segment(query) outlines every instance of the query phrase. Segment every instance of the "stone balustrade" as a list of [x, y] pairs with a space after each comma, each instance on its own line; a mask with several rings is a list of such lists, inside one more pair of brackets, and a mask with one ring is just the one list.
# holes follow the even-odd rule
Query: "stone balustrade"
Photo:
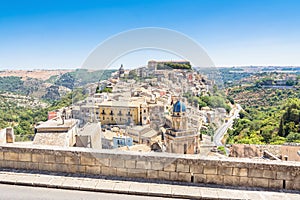
[[198, 155], [184, 155], [152, 152], [148, 153], [130, 152], [111, 150], [94, 150], [86, 148], [62, 148], [31, 146], [31, 147], [14, 144], [6, 144], [0, 146], [0, 167], [7, 168], [34, 170], [56, 172], [77, 173], [99, 175], [163, 180], [187, 182], [202, 183], [237, 186], [270, 188], [275, 189], [279, 189], [300, 190], [300, 162], [280, 161], [258, 160], [231, 158], [201, 157]]

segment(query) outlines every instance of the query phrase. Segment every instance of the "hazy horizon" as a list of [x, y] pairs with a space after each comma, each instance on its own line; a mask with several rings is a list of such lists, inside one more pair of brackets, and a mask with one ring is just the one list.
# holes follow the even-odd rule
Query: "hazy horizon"
[[[62, 71], [66, 70], [70, 70], [85, 69], [80, 67], [76, 68], [61, 68], [57, 67], [59, 68], [37, 68], [27, 69], [22, 68], [4, 69], [0, 69], [0, 73], [2, 71], [35, 71], [40, 70], [49, 71], [62, 70]], [[296, 68], [300, 67], [300, 65], [298, 66], [288, 66], [270, 65], [272, 66], [267, 65], [263, 66], [264, 65], [247, 65], [243, 66], [237, 65], [233, 65], [235, 66], [221, 66], [211, 67], [214, 68], [240, 68], [257, 67], [262, 67], [260, 68], [271, 67], [290, 68]], [[106, 69], [108, 70], [115, 70], [119, 69], [120, 66], [113, 66], [115, 67], [110, 67]], [[134, 67], [126, 68], [127, 67], [123, 65], [125, 69], [133, 69], [146, 66], [146, 65]], [[95, 70], [89, 69], [86, 70], [93, 71]], [[101, 70], [103, 69], [98, 69]], [[157, 61], [159, 61], [158, 59]], [[193, 65], [192, 67], [194, 67]], [[197, 68], [196, 66], [195, 68]]]

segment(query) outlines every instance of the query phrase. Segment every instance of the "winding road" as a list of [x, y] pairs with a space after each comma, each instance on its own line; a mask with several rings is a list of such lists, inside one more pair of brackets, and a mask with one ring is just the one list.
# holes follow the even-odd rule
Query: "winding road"
[[242, 107], [238, 104], [237, 103], [235, 108], [233, 108], [232, 113], [228, 121], [222, 124], [216, 131], [213, 138], [214, 144], [217, 146], [223, 146], [222, 142], [221, 141], [228, 129], [229, 128], [233, 125], [233, 120], [237, 118], [239, 114], [239, 113], [242, 109]]

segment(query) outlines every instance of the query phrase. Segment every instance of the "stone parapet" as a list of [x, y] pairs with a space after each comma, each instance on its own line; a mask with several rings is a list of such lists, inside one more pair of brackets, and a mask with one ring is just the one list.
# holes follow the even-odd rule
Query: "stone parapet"
[[259, 187], [275, 189], [279, 189], [300, 190], [300, 162], [280, 161], [258, 160], [231, 158], [201, 157], [198, 155], [185, 155], [149, 152], [149, 153], [130, 152], [113, 150], [94, 150], [86, 148], [60, 147], [47, 147], [35, 146], [31, 147], [19, 146], [15, 144], [5, 144], [0, 146], [0, 167], [5, 168], [36, 170], [54, 172], [61, 172], [125, 177], [176, 181], [185, 182], [203, 183], [224, 185], [254, 187]]

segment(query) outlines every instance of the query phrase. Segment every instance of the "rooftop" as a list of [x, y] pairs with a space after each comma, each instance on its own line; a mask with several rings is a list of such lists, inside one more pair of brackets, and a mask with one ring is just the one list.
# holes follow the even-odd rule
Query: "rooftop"
[[77, 124], [78, 120], [74, 119], [65, 119], [63, 124], [61, 119], [58, 117], [53, 119], [52, 119], [45, 122], [42, 122], [40, 125], [36, 126], [37, 132], [48, 132], [55, 131], [62, 132], [67, 131], [73, 127]]
[[85, 126], [79, 129], [78, 130], [77, 136], [78, 135], [82, 135], [80, 136], [87, 135], [91, 135], [96, 132], [99, 132], [100, 134], [101, 128], [100, 130], [101, 124], [99, 123], [87, 123]]
[[139, 103], [138, 102], [124, 101], [106, 101], [99, 104], [99, 106], [115, 107], [139, 107]]

